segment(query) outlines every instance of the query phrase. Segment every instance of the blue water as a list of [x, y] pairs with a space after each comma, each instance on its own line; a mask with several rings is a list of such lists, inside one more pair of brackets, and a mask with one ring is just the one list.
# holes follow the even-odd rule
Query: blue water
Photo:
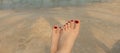
[[105, 2], [107, 0], [0, 0], [0, 9], [10, 9], [23, 8], [36, 8], [49, 7], [53, 7], [66, 6], [76, 6], [83, 5], [89, 3], [101, 2]]

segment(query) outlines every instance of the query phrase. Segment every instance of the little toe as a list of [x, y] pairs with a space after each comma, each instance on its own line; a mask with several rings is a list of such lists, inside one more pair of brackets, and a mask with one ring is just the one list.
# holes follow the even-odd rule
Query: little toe
[[58, 27], [57, 29], [57, 33], [60, 33], [61, 27]]
[[63, 27], [59, 27], [60, 29], [60, 34], [64, 33], [63, 32], [64, 27], [63, 29]]
[[57, 34], [58, 32], [58, 26], [56, 25], [54, 26], [52, 32], [53, 30], [53, 34]]

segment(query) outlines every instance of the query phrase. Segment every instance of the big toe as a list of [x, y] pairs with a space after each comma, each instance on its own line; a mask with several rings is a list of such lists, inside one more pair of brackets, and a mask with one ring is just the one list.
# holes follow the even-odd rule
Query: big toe
[[54, 26], [52, 32], [53, 30], [53, 34], [59, 34], [60, 32], [60, 27], [59, 29], [58, 25], [56, 25]]
[[75, 23], [75, 30], [79, 30], [80, 28], [80, 20], [76, 20], [74, 21]]

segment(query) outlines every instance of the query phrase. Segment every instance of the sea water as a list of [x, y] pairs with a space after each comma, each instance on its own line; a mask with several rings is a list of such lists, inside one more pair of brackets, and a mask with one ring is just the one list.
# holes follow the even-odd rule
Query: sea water
[[76, 6], [83, 5], [89, 3], [102, 2], [108, 1], [106, 0], [0, 0], [0, 9], [15, 9], [19, 8], [17, 9], [22, 8], [36, 8], [49, 7], [54, 7], [67, 6]]

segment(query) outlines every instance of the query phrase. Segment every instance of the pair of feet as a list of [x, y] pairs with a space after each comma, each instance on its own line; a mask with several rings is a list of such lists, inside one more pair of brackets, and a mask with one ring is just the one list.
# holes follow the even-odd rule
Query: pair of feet
[[51, 49], [51, 53], [71, 53], [72, 48], [77, 37], [79, 33], [80, 25], [80, 21], [78, 20], [71, 20], [67, 22], [64, 26], [60, 27], [56, 25], [53, 27], [52, 34], [52, 40]]

